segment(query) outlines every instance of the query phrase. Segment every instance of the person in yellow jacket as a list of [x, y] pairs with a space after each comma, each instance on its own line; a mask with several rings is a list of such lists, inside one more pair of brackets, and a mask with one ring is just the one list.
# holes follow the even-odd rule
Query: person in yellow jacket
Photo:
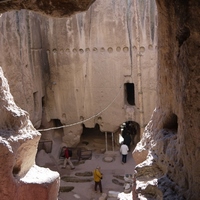
[[96, 167], [96, 168], [93, 173], [94, 180], [95, 184], [95, 192], [97, 192], [97, 186], [99, 186], [100, 191], [102, 194], [102, 187], [101, 180], [103, 177], [103, 175], [100, 170], [100, 167]]

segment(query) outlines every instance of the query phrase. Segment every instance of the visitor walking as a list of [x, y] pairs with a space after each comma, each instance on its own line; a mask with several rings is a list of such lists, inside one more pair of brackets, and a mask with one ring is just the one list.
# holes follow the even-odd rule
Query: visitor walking
[[66, 147], [63, 149], [65, 158], [64, 161], [64, 163], [62, 168], [66, 168], [66, 164], [69, 163], [69, 164], [71, 168], [71, 169], [75, 169], [74, 165], [72, 164], [71, 159], [70, 159], [72, 155], [72, 151], [70, 150]]
[[129, 149], [127, 145], [123, 142], [123, 143], [120, 148], [120, 152], [122, 155], [122, 164], [126, 163], [127, 157], [127, 156]]
[[102, 185], [101, 180], [103, 177], [103, 175], [100, 170], [100, 167], [96, 167], [96, 168], [93, 173], [94, 180], [95, 184], [95, 189], [94, 187], [96, 193], [97, 191], [97, 186], [99, 186], [100, 191], [102, 194]]

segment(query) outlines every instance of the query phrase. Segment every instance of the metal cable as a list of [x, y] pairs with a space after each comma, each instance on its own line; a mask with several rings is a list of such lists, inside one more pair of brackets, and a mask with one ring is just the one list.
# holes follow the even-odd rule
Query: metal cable
[[114, 102], [117, 98], [121, 90], [122, 86], [121, 84], [119, 91], [115, 97], [111, 102], [111, 103], [98, 113], [84, 120], [70, 124], [57, 127], [53, 127], [45, 129], [38, 129], [37, 131], [43, 132], [44, 131], [54, 130], [62, 128], [69, 127], [84, 123], [85, 122], [90, 120], [91, 119], [96, 117], [108, 109]]

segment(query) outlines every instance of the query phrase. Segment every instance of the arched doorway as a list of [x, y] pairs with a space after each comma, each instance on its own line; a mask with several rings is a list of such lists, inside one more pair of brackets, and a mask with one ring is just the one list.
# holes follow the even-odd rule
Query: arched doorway
[[130, 151], [134, 150], [134, 149], [136, 145], [140, 140], [140, 127], [138, 123], [133, 121], [128, 121], [124, 122], [121, 126], [121, 131], [119, 137], [119, 143], [121, 144], [123, 142], [127, 143], [129, 147]]

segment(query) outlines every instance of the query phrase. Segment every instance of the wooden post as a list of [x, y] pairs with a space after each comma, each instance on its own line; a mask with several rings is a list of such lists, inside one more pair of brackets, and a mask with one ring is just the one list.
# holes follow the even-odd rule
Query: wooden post
[[113, 131], [112, 134], [112, 149], [114, 152], [114, 142]]
[[106, 149], [106, 153], [108, 149], [107, 148], [107, 132], [105, 132], [105, 137]]

